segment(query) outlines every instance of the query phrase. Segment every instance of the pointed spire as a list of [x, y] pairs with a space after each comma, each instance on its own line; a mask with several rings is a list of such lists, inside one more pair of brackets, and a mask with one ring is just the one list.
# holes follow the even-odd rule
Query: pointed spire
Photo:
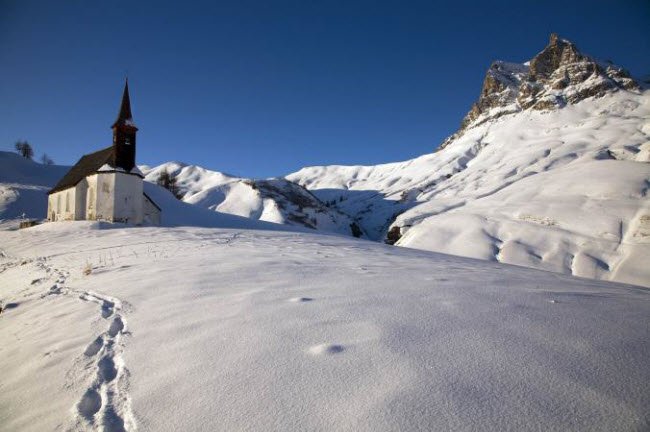
[[130, 100], [128, 86], [128, 76], [126, 79], [125, 86], [118, 116], [112, 127], [124, 125], [128, 126], [135, 127], [132, 116], [130, 104]]

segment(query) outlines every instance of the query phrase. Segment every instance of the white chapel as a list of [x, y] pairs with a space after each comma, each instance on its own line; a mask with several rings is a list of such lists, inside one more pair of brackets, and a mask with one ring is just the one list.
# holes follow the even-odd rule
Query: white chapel
[[136, 133], [138, 129], [133, 122], [127, 81], [125, 86], [119, 113], [117, 119], [111, 127], [113, 131], [113, 144], [108, 148], [83, 156], [48, 193], [47, 221], [84, 220], [93, 220], [137, 224], [159, 224], [161, 220], [161, 210], [143, 190], [143, 176], [135, 164], [136, 146]]

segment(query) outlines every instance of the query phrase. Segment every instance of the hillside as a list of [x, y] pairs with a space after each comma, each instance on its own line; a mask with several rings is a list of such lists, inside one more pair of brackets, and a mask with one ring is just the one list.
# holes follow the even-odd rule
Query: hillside
[[0, 315], [0, 429], [10, 431], [71, 430], [75, 431], [248, 430], [296, 431], [315, 430], [391, 431], [396, 430], [531, 430], [637, 431], [649, 429], [650, 340], [647, 336], [650, 296], [647, 289], [558, 275], [525, 268], [396, 247], [339, 236], [242, 229], [131, 227], [92, 222], [48, 223], [21, 231], [0, 230], [0, 299], [6, 308]]
[[650, 100], [650, 95], [620, 67], [600, 63], [583, 54], [571, 43], [553, 36], [549, 45], [531, 61], [520, 65], [496, 61], [488, 70], [480, 98], [462, 122], [460, 130], [443, 143], [439, 151], [409, 161], [373, 166], [334, 166], [308, 167], [286, 177], [307, 188], [322, 200], [335, 200], [337, 208], [353, 217], [371, 238], [409, 247], [509, 263], [580, 276], [621, 281], [650, 286], [650, 268], [645, 264], [650, 256]]
[[183, 201], [211, 210], [274, 223], [296, 226], [361, 237], [365, 236], [349, 216], [336, 209], [326, 205], [304, 188], [283, 178], [261, 179], [244, 179], [193, 165], [189, 165], [176, 162], [170, 162], [154, 167], [144, 166], [140, 167], [147, 181], [155, 183], [160, 173], [166, 171], [175, 177]]
[[69, 167], [53, 165], [48, 166], [39, 164], [14, 153], [0, 151], [0, 220], [20, 218], [24, 213], [27, 217], [45, 218], [47, 210], [47, 201], [46, 192], [68, 171]]

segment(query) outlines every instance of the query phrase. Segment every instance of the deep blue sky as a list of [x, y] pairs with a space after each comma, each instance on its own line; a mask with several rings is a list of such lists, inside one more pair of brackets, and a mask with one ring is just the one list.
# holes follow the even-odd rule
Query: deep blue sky
[[585, 52], [601, 59], [610, 59], [639, 76], [650, 73], [650, 1], [441, 2], [269, 1], [192, 2], [0, 0], [0, 149], [11, 150], [16, 139], [28, 139], [39, 155], [46, 151], [57, 163], [72, 164], [83, 154], [111, 145], [110, 125], [117, 114], [125, 73], [129, 76], [134, 119], [140, 130], [138, 137], [138, 163], [154, 164], [177, 160], [235, 174], [256, 177], [284, 175], [310, 164], [373, 164], [408, 159], [431, 151], [453, 131], [478, 95], [486, 68], [494, 59], [525, 62], [546, 46], [551, 31], [573, 41]]

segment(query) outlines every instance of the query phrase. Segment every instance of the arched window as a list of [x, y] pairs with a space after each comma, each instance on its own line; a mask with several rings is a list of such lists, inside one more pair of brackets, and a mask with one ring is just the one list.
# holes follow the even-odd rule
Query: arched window
[[66, 193], [66, 212], [70, 212], [70, 191], [69, 191], [67, 192]]
[[61, 195], [59, 192], [57, 195], [57, 200], [56, 213], [59, 214], [61, 213]]

